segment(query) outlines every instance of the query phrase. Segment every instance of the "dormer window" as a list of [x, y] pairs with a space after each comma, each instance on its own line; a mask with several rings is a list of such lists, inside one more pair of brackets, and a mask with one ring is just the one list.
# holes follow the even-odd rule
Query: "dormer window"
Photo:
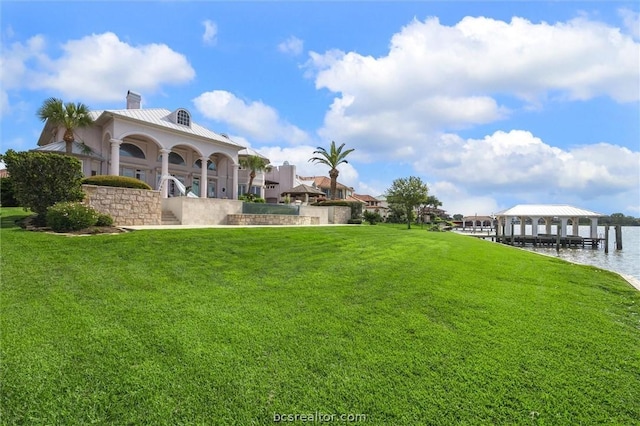
[[190, 116], [189, 112], [183, 109], [179, 109], [176, 113], [176, 123], [180, 125], [182, 125], [190, 127]]

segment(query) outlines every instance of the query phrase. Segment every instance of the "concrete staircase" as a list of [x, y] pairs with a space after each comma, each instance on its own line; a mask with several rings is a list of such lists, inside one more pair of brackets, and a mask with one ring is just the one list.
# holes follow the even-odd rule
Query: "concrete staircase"
[[175, 215], [170, 211], [162, 211], [161, 216], [161, 224], [164, 225], [180, 225], [181, 223]]

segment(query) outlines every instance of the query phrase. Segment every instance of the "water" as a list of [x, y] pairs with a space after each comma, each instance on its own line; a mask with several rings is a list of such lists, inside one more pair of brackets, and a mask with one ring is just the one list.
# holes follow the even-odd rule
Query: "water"
[[[619, 251], [615, 249], [615, 228], [610, 226], [609, 235], [609, 253], [605, 255], [604, 248], [604, 241], [598, 249], [584, 248], [566, 248], [556, 252], [556, 248], [525, 247], [525, 249], [549, 255], [577, 263], [590, 265], [632, 276], [640, 280], [640, 227], [628, 227], [622, 227], [622, 237], [623, 249]], [[585, 237], [590, 237], [590, 226], [579, 226], [579, 235]], [[598, 226], [598, 237], [604, 237], [605, 230], [604, 226]], [[515, 225], [515, 235], [520, 235], [519, 225]], [[526, 225], [526, 230], [527, 234], [531, 235], [531, 225]], [[567, 231], [570, 232], [570, 226]]]

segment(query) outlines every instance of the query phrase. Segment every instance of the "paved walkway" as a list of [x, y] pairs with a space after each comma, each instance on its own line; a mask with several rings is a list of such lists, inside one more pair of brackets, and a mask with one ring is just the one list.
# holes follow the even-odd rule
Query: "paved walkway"
[[304, 227], [330, 227], [353, 226], [360, 226], [362, 225], [342, 224], [322, 224], [318, 225], [145, 225], [121, 226], [120, 228], [127, 230], [166, 230], [173, 229], [177, 230], [182, 229], [196, 229], [217, 228], [226, 229], [249, 228], [281, 228]]

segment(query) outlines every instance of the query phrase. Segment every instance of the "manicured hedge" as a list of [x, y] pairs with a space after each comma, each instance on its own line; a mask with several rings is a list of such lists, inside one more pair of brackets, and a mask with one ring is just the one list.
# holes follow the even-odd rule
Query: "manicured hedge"
[[105, 186], [130, 188], [151, 190], [152, 188], [146, 183], [138, 179], [124, 176], [106, 175], [95, 175], [97, 176], [85, 177], [81, 183], [89, 185]]
[[12, 181], [14, 196], [20, 206], [30, 209], [37, 214], [36, 223], [43, 224], [46, 218], [47, 208], [59, 202], [81, 201], [85, 197], [81, 187], [82, 176], [81, 165], [79, 160], [70, 156], [52, 153], [36, 152], [17, 152], [9, 149], [0, 159], [5, 162], [7, 169]]
[[4, 207], [18, 207], [19, 204], [14, 195], [13, 185], [11, 177], [2, 177], [0, 180], [0, 205]]

